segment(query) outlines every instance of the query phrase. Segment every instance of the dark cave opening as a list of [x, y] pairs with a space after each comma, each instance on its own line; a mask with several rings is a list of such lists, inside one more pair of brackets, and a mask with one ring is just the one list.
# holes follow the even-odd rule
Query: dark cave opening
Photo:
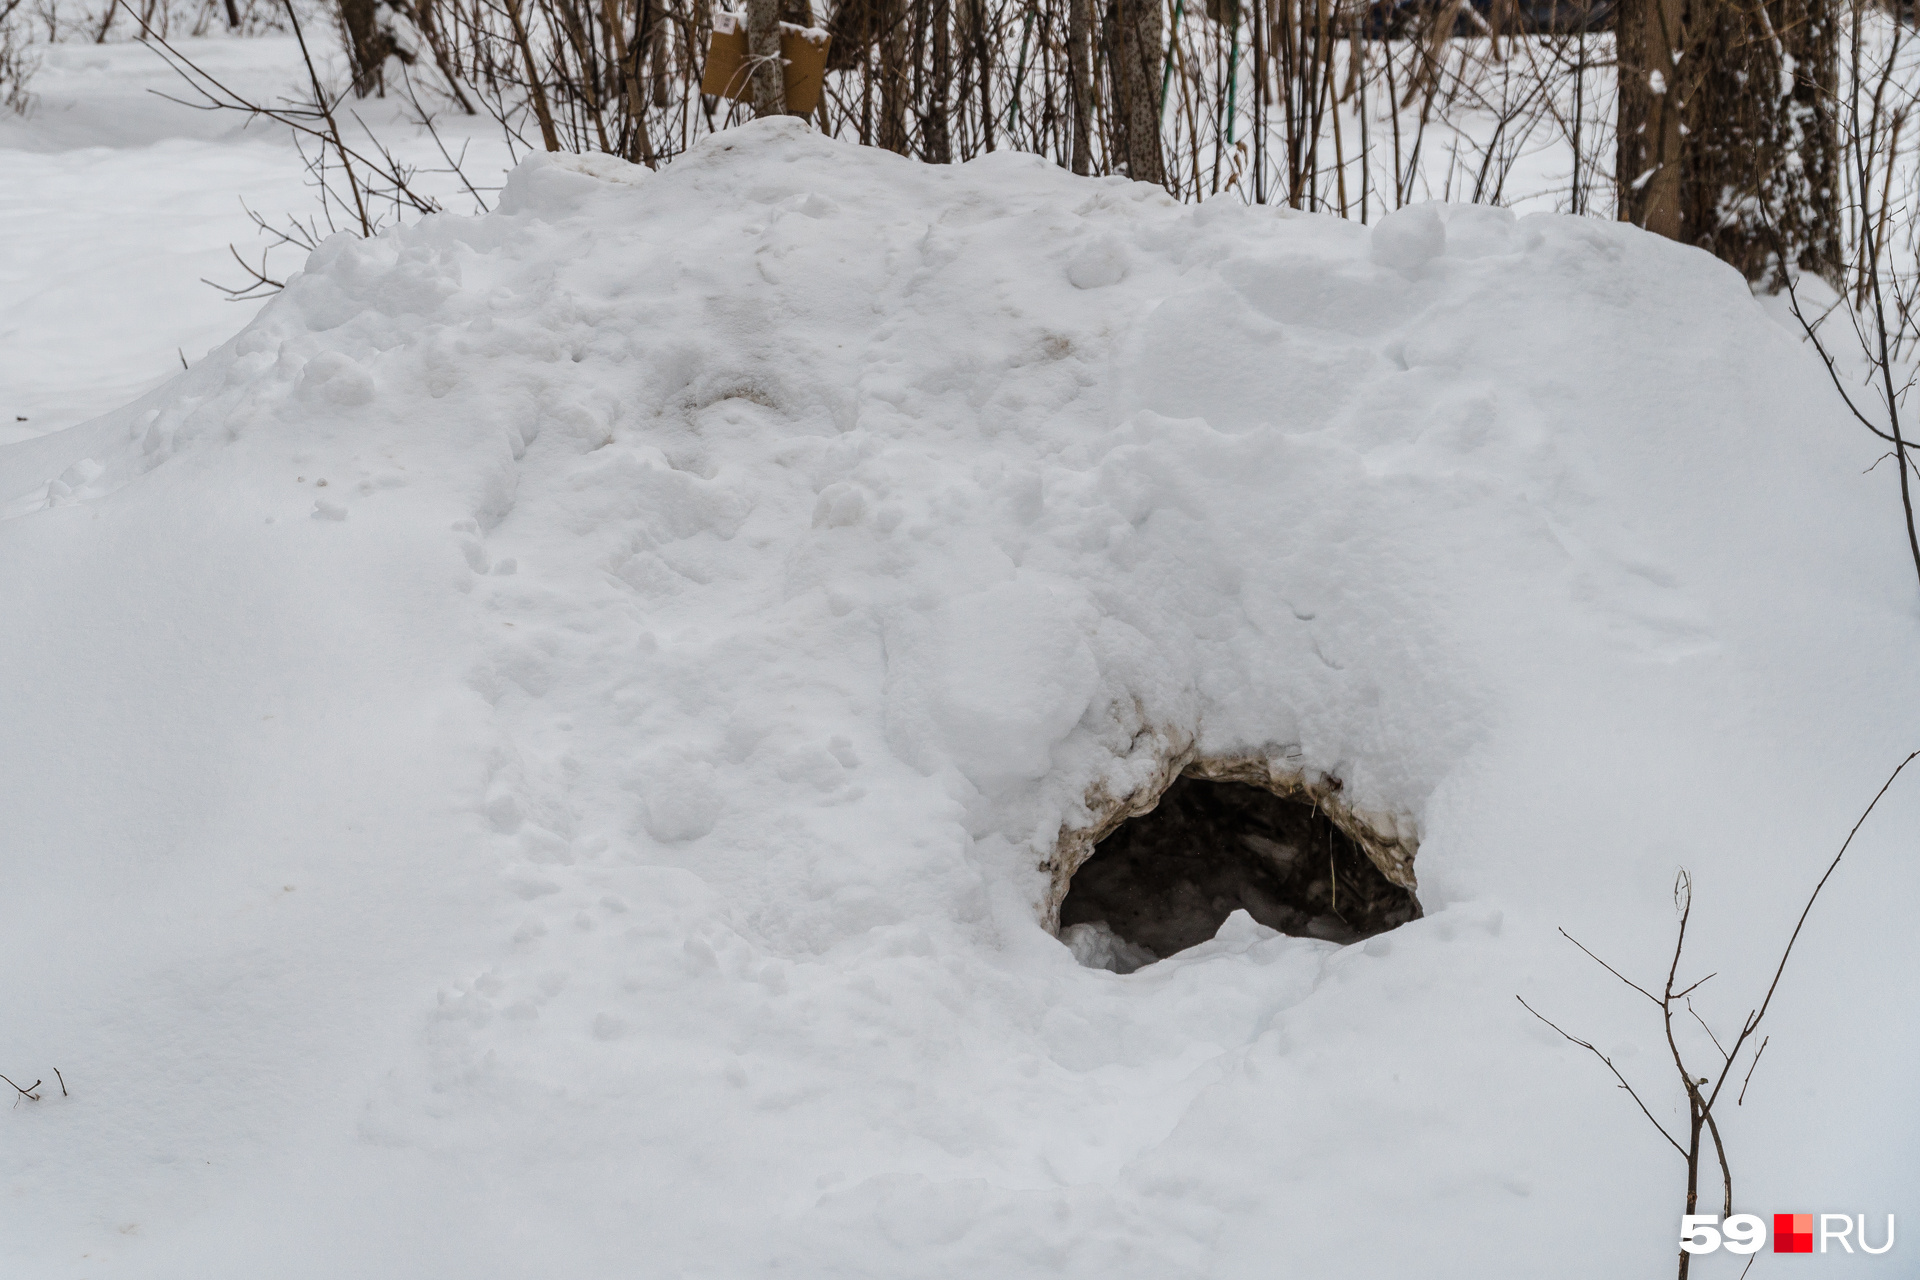
[[1182, 777], [1173, 781], [1152, 811], [1126, 821], [1103, 840], [1073, 876], [1060, 910], [1061, 935], [1085, 964], [1124, 972], [1210, 940], [1233, 910], [1244, 909], [1258, 922], [1286, 934], [1349, 944], [1418, 918], [1422, 911], [1414, 893], [1389, 881], [1359, 845], [1316, 807], [1247, 784]]

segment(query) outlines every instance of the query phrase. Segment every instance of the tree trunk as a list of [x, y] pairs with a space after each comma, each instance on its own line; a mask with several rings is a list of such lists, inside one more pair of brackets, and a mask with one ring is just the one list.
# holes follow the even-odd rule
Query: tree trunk
[[650, 168], [655, 167], [647, 123], [644, 93], [640, 71], [639, 45], [656, 16], [650, 0], [642, 0], [635, 13], [633, 44], [629, 43], [618, 12], [617, 0], [603, 0], [606, 25], [614, 40], [616, 61], [625, 90], [627, 106], [627, 128], [624, 136], [625, 156], [630, 162], [643, 163]]
[[363, 97], [377, 89], [384, 91], [382, 71], [388, 57], [402, 54], [387, 31], [378, 23], [377, 0], [339, 0], [340, 21], [347, 37], [346, 43], [353, 75], [352, 86], [356, 96]]
[[652, 24], [652, 52], [651, 59], [652, 105], [656, 108], [664, 109], [670, 106], [668, 59], [669, 25], [652, 0], [644, 0], [649, 7]]
[[1619, 218], [1669, 238], [1681, 239], [1682, 89], [1675, 74], [1675, 60], [1685, 41], [1684, 0], [1621, 0], [1616, 9], [1618, 108], [1616, 176]]
[[970, 22], [975, 51], [976, 86], [979, 98], [979, 115], [985, 151], [995, 151], [994, 116], [991, 100], [992, 57], [993, 45], [990, 41], [988, 15], [985, 0], [962, 0], [971, 6]]
[[751, 64], [752, 104], [756, 119], [785, 114], [787, 109], [779, 21], [782, 0], [747, 0], [747, 51]]
[[1121, 103], [1126, 119], [1128, 175], [1135, 180], [1165, 185], [1165, 174], [1161, 143], [1159, 91], [1161, 65], [1165, 56], [1160, 0], [1118, 0]]
[[907, 55], [907, 40], [904, 5], [898, 0], [886, 0], [883, 9], [883, 27], [879, 42], [880, 60], [879, 74], [881, 94], [879, 133], [879, 146], [903, 155], [909, 152], [907, 117], [909, 105]]
[[1623, 0], [1618, 12], [1619, 84], [1618, 210], [1622, 219], [1713, 253], [1757, 285], [1778, 290], [1791, 268], [1833, 279], [1838, 276], [1838, 140], [1833, 102], [1837, 86], [1838, 18], [1834, 0]]
[[1796, 268], [1839, 283], [1839, 146], [1834, 99], [1839, 81], [1839, 14], [1831, 0], [1722, 0], [1708, 34], [1712, 41], [1687, 125], [1698, 142], [1689, 158], [1684, 213], [1688, 239], [1771, 291], [1786, 287], [1786, 273]]
[[950, 0], [931, 0], [931, 70], [923, 131], [923, 149], [927, 162], [946, 165], [952, 160], [949, 118], [952, 73]]
[[1091, 52], [1090, 7], [1093, 0], [1069, 0], [1069, 59], [1071, 82], [1073, 135], [1071, 164], [1074, 174], [1089, 175], [1091, 168], [1091, 140], [1094, 84]]

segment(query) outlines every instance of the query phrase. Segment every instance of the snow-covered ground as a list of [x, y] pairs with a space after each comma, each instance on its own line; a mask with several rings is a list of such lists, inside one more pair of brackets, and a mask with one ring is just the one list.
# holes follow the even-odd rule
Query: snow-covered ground
[[[0, 444], [41, 434], [91, 418], [162, 382], [232, 335], [259, 303], [234, 304], [203, 282], [246, 283], [229, 245], [255, 264], [270, 242], [247, 216], [249, 206], [276, 226], [313, 217], [319, 207], [287, 131], [228, 112], [198, 109], [195, 96], [157, 54], [140, 43], [35, 45], [40, 67], [30, 82], [35, 107], [26, 118], [0, 111]], [[304, 71], [290, 37], [182, 39], [178, 47], [223, 83], [266, 104], [297, 100]], [[444, 166], [430, 139], [408, 124], [402, 104], [392, 99], [355, 103], [355, 109], [401, 156], [427, 169]], [[444, 119], [452, 148], [464, 141], [475, 181], [499, 185], [505, 149], [490, 132]], [[427, 173], [421, 182], [454, 208], [467, 208], [451, 179]], [[280, 273], [298, 268], [298, 253], [281, 248], [268, 261]]]
[[[277, 140], [92, 134], [80, 90], [69, 135], [40, 119], [4, 136], [6, 393], [31, 430], [104, 417], [0, 448], [0, 1070], [67, 1082], [0, 1115], [0, 1260], [27, 1277], [1019, 1276], [1618, 1277], [1672, 1266], [1682, 1169], [1600, 1065], [1526, 1015], [1515, 995], [1608, 1049], [1664, 1121], [1681, 1108], [1653, 1011], [1558, 937], [1560, 925], [1643, 981], [1665, 973], [1675, 868], [1693, 872], [1696, 1008], [1722, 1028], [1750, 1008], [1830, 853], [1920, 728], [1915, 597], [1888, 474], [1803, 347], [1706, 256], [1607, 222], [1422, 206], [1369, 228], [1074, 177], [1018, 154], [937, 170], [774, 123], [733, 131], [656, 176], [614, 161], [536, 158], [517, 170], [498, 212], [331, 243], [252, 321], [195, 284], [249, 228], [235, 198], [301, 209], [296, 158]], [[1045, 929], [1046, 861], [1063, 832], [1192, 751], [1340, 781], [1356, 814], [1417, 844], [1423, 919], [1346, 949], [1231, 919], [1214, 941], [1125, 975], [1083, 967]], [[1902, 783], [1865, 828], [1800, 938], [1745, 1105], [1726, 1114], [1740, 1210], [1913, 1216], [1920, 1208], [1920, 1103], [1914, 1099], [1918, 786]], [[1885, 1254], [1762, 1260], [1761, 1273], [1908, 1275], [1913, 1244]]]

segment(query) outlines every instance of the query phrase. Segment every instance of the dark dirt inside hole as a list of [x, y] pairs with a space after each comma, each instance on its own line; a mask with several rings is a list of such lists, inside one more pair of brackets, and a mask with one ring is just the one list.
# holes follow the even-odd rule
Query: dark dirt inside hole
[[1418, 918], [1422, 911], [1413, 893], [1390, 882], [1352, 839], [1312, 806], [1246, 784], [1181, 777], [1170, 786], [1152, 811], [1127, 821], [1097, 845], [1090, 859], [1075, 873], [1060, 910], [1061, 929], [1104, 921], [1118, 937], [1164, 957], [1211, 939], [1232, 911], [1244, 908], [1257, 921], [1281, 932], [1348, 944]]

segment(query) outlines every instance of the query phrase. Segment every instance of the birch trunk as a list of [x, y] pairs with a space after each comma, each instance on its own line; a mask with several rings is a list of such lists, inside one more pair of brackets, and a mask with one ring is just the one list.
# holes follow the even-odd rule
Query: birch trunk
[[1118, 11], [1121, 91], [1126, 127], [1128, 174], [1134, 180], [1165, 185], [1165, 173], [1161, 141], [1159, 98], [1160, 73], [1165, 54], [1160, 0], [1119, 0]]
[[757, 119], [786, 114], [787, 109], [779, 24], [781, 0], [747, 0], [747, 51], [752, 63], [751, 81], [753, 110]]

